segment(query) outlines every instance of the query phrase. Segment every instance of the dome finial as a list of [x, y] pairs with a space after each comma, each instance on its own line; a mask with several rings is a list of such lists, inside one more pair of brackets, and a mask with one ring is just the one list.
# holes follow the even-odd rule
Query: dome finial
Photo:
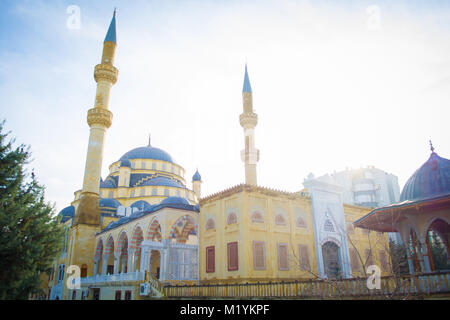
[[430, 149], [433, 154], [435, 149], [434, 148], [431, 140], [429, 140], [430, 145]]
[[151, 134], [149, 134], [148, 147], [151, 147]]

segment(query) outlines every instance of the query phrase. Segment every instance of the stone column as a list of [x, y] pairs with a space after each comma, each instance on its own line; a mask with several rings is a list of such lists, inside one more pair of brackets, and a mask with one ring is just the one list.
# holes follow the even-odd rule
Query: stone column
[[134, 259], [135, 249], [131, 248], [129, 248], [128, 251], [127, 271], [129, 273], [135, 272], [134, 271], [134, 265], [133, 261]]
[[107, 273], [107, 269], [109, 257], [109, 254], [103, 254], [102, 259], [102, 270], [101, 274], [106, 275]]
[[100, 257], [95, 257], [94, 259], [94, 263], [93, 276], [96, 276], [98, 273], [98, 264], [100, 259], [98, 258]]
[[119, 272], [118, 268], [119, 266], [119, 262], [120, 254], [114, 253], [114, 267], [113, 274], [118, 274]]
[[149, 267], [149, 255], [150, 249], [147, 247], [142, 247], [141, 252], [141, 256], [140, 271], [143, 272], [147, 271]]

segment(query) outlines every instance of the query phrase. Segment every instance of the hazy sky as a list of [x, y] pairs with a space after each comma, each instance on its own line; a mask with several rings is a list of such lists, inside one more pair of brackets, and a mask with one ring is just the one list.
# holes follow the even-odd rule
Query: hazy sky
[[[315, 176], [345, 169], [372, 165], [398, 176], [401, 189], [409, 176], [429, 157], [428, 139], [432, 140], [438, 154], [450, 159], [450, 1], [225, 1], [37, 1], [1, 0], [0, 6], [0, 117], [6, 119], [6, 129], [11, 130], [19, 143], [31, 144], [37, 177], [47, 188], [46, 196], [60, 210], [73, 200], [73, 192], [81, 188], [87, 148], [89, 129], [86, 120], [87, 111], [94, 103], [96, 84], [93, 78], [93, 67], [100, 62], [103, 42], [115, 5], [117, 9], [117, 47], [115, 64], [119, 71], [119, 80], [112, 89], [110, 108], [114, 115], [112, 127], [107, 131], [103, 163], [103, 179], [108, 174], [108, 165], [133, 148], [146, 145], [151, 132], [153, 146], [166, 150], [186, 169], [188, 186], [197, 166], [203, 178], [203, 196], [244, 182], [244, 169], [239, 153], [244, 146], [243, 130], [239, 124], [239, 115], [242, 111], [242, 85], [246, 60], [253, 92], [254, 108], [259, 117], [256, 133], [256, 146], [262, 155], [258, 164], [258, 185], [295, 192], [303, 188], [303, 180], [311, 171]], [[80, 29], [73, 29], [73, 15], [66, 10], [71, 4], [80, 8]]]

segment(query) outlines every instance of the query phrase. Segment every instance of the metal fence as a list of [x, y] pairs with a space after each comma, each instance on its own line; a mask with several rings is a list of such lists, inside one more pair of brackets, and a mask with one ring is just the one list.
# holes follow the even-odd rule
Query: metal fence
[[367, 278], [356, 278], [337, 280], [308, 280], [269, 282], [239, 283], [225, 283], [197, 285], [175, 285], [165, 284], [160, 287], [164, 296], [178, 298], [184, 297], [243, 298], [247, 297], [264, 298], [312, 298], [365, 297], [375, 296], [384, 297], [390, 296], [425, 295], [443, 293], [450, 293], [450, 272], [437, 273], [381, 277], [379, 289], [368, 289]]

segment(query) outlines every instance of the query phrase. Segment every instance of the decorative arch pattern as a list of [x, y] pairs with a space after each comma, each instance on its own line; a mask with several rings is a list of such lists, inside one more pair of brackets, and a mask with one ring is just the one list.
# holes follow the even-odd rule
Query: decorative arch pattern
[[214, 229], [215, 227], [215, 223], [213, 218], [209, 218], [206, 223], [205, 228], [205, 230]]
[[114, 240], [111, 234], [108, 238], [107, 243], [105, 250], [105, 254], [109, 254], [108, 255], [113, 252], [114, 252]]
[[134, 230], [132, 236], [130, 248], [135, 249], [139, 249], [144, 238], [143, 236], [143, 232], [142, 228], [138, 225], [137, 225]]
[[95, 256], [95, 258], [100, 259], [103, 253], [103, 242], [101, 238], [100, 238], [97, 244]]
[[235, 213], [233, 212], [232, 212], [228, 214], [227, 219], [227, 223], [228, 225], [237, 223], [237, 217]]
[[116, 250], [117, 250], [117, 254], [128, 255], [128, 237], [126, 231], [122, 231], [119, 236], [118, 240], [118, 244]]
[[252, 215], [252, 222], [260, 223], [264, 223], [264, 218], [263, 216], [259, 211], [255, 211]]
[[[188, 235], [193, 231], [197, 234], [198, 234], [198, 228], [197, 224], [193, 218], [189, 215], [184, 215], [176, 220], [172, 227], [170, 231], [170, 237], [173, 238], [178, 238], [187, 239]], [[180, 234], [177, 228], [181, 227], [183, 228]]]
[[154, 241], [155, 237], [157, 241], [162, 241], [161, 226], [158, 219], [156, 218], [154, 218], [151, 223], [148, 230], [146, 240]]
[[296, 221], [296, 226], [299, 228], [307, 228], [307, 225], [304, 219], [302, 218], [304, 217], [298, 217]]
[[327, 219], [324, 224], [324, 231], [329, 232], [335, 232], [335, 229], [333, 224], [331, 220], [329, 219]]
[[275, 224], [278, 225], [286, 225], [286, 220], [282, 214], [278, 214], [277, 216], [276, 214], [275, 220]]

